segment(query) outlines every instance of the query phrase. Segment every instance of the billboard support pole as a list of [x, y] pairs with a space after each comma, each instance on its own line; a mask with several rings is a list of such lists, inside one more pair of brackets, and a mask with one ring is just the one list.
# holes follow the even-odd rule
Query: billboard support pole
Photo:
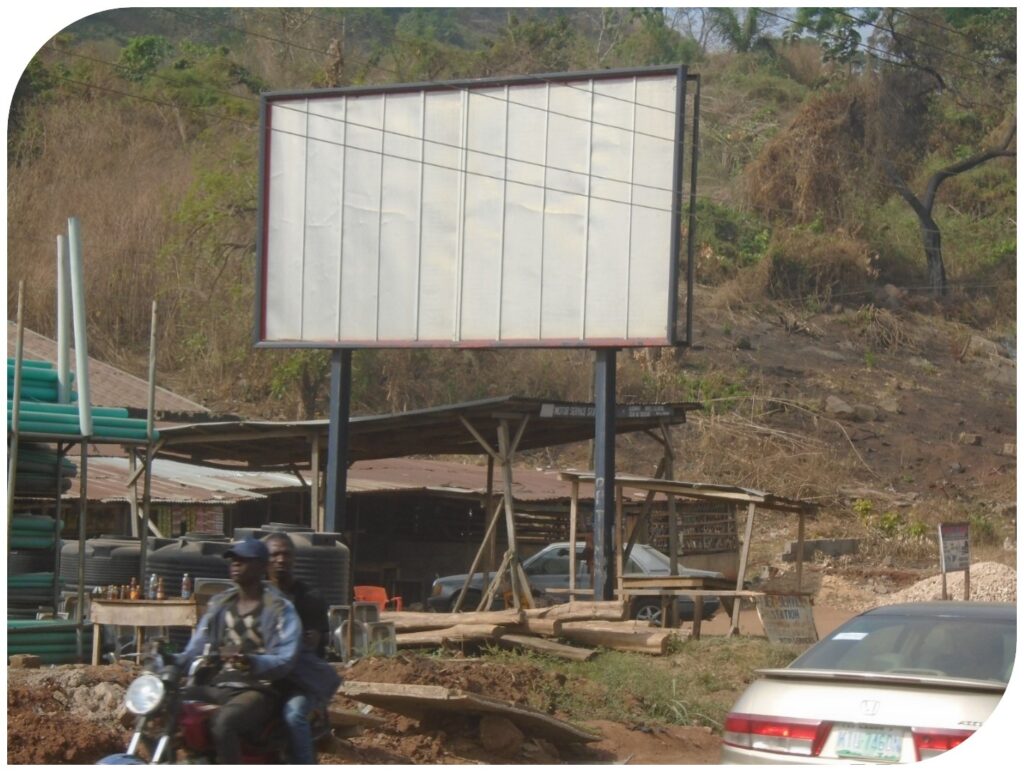
[[594, 456], [595, 477], [593, 528], [594, 560], [594, 600], [612, 600], [615, 585], [613, 551], [615, 527], [614, 518], [615, 467], [616, 349], [596, 349], [595, 354], [595, 444]]
[[351, 398], [351, 371], [352, 352], [349, 348], [332, 351], [331, 368], [329, 425], [327, 457], [327, 482], [324, 529], [328, 532], [343, 532], [347, 525], [346, 508], [347, 469], [348, 465], [350, 404]]

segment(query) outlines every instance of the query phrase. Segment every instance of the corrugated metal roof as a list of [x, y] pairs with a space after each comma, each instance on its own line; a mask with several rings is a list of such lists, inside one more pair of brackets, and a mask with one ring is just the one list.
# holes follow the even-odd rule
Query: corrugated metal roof
[[[240, 472], [206, 468], [163, 459], [154, 459], [150, 487], [152, 501], [159, 503], [194, 504], [235, 504], [243, 501], [264, 499], [269, 492], [303, 487], [301, 481], [294, 475], [270, 472]], [[130, 475], [128, 459], [115, 457], [89, 457], [87, 469], [88, 497], [90, 501], [108, 502], [129, 501], [131, 494], [125, 483]], [[78, 499], [80, 478], [75, 477], [70, 490], [63, 497]], [[139, 487], [141, 497], [142, 480], [140, 476]]]
[[[149, 386], [147, 381], [132, 375], [113, 366], [89, 357], [89, 379], [91, 402], [97, 406], [125, 407], [139, 411], [147, 411]], [[202, 405], [158, 386], [155, 390], [155, 409], [158, 414], [172, 414], [186, 420], [209, 414], [209, 410]], [[57, 346], [56, 341], [25, 328], [23, 346], [23, 358], [57, 363]], [[9, 320], [7, 331], [7, 346], [8, 356], [13, 358], [16, 354], [17, 324]], [[74, 351], [72, 347], [71, 356], [74, 364]]]
[[[487, 466], [430, 459], [386, 459], [356, 462], [348, 471], [347, 489], [351, 492], [368, 493], [419, 490], [445, 495], [483, 496], [487, 489]], [[557, 472], [515, 467], [512, 487], [514, 500], [525, 502], [567, 500], [571, 493], [571, 485], [559, 479]], [[496, 469], [492, 492], [498, 496], [502, 485], [500, 471]]]
[[[159, 458], [154, 460], [151, 479], [151, 499], [157, 503], [190, 504], [235, 504], [243, 501], [264, 499], [271, 492], [302, 488], [303, 484], [294, 473], [237, 471], [203, 467]], [[421, 491], [429, 495], [480, 497], [487, 493], [486, 466], [447, 461], [416, 459], [391, 459], [382, 461], [357, 462], [349, 469], [347, 490], [351, 493], [375, 494]], [[129, 500], [130, 494], [125, 484], [130, 474], [128, 458], [89, 456], [87, 469], [89, 501], [106, 503]], [[513, 496], [518, 502], [538, 502], [566, 500], [571, 492], [569, 484], [559, 480], [556, 473], [517, 467], [514, 473]], [[76, 500], [79, 496], [79, 480], [76, 476], [63, 498]], [[501, 483], [497, 476], [493, 493], [498, 494]]]
[[[469, 423], [493, 448], [498, 446], [497, 434], [500, 421], [508, 421], [514, 436], [525, 421], [518, 449], [523, 451], [594, 439], [594, 405], [508, 396], [393, 414], [355, 417], [349, 421], [349, 460], [387, 459], [413, 455], [484, 455], [484, 450], [467, 427]], [[160, 456], [194, 462], [265, 469], [286, 467], [309, 468], [313, 443], [319, 443], [322, 459], [326, 451], [329, 421], [323, 419], [293, 422], [247, 421], [200, 423], [162, 428]], [[687, 411], [701, 408], [697, 403], [669, 403], [653, 405], [618, 405], [615, 426], [616, 434], [647, 430], [685, 423]]]

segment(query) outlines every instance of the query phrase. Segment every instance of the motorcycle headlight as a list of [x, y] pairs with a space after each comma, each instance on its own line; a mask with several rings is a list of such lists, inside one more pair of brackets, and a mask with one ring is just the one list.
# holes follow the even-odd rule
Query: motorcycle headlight
[[138, 677], [131, 683], [126, 692], [125, 703], [128, 710], [137, 715], [147, 715], [160, 706], [165, 694], [165, 687], [159, 678], [155, 675], [147, 673]]

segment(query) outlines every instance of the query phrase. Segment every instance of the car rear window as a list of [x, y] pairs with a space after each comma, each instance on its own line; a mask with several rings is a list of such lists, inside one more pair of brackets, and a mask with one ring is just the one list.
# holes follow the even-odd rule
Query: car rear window
[[1016, 646], [1016, 621], [972, 619], [949, 617], [910, 617], [882, 615], [870, 615], [857, 618], [842, 626], [795, 660], [790, 668], [913, 674], [955, 677], [1006, 683], [1012, 671]]

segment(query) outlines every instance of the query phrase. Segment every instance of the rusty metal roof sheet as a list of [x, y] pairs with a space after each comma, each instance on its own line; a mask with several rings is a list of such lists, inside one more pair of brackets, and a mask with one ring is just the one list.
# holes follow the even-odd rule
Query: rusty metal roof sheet
[[[264, 499], [269, 492], [302, 487], [303, 483], [293, 474], [269, 472], [233, 471], [205, 468], [164, 459], [154, 459], [151, 478], [151, 500], [160, 503], [195, 504], [235, 504], [243, 501]], [[87, 468], [87, 488], [89, 500], [107, 503], [130, 500], [131, 494], [125, 483], [130, 475], [128, 459], [123, 457], [89, 457]], [[79, 498], [80, 476], [72, 480], [72, 488], [64, 494], [64, 498]], [[139, 489], [141, 498], [142, 480], [140, 476]]]
[[[235, 504], [243, 501], [263, 499], [272, 492], [302, 488], [305, 484], [295, 473], [238, 471], [197, 466], [166, 459], [154, 459], [151, 480], [151, 497], [154, 502], [180, 504]], [[381, 494], [399, 492], [420, 492], [431, 495], [479, 498], [487, 492], [487, 466], [440, 460], [408, 459], [359, 462], [350, 467], [347, 491], [356, 494]], [[89, 456], [87, 469], [89, 501], [107, 503], [130, 500], [130, 493], [126, 485], [131, 470], [126, 457]], [[514, 474], [513, 495], [516, 501], [536, 503], [569, 499], [570, 485], [558, 479], [557, 473], [517, 467]], [[78, 500], [80, 480], [76, 477], [63, 498]]]
[[[115, 367], [89, 357], [89, 378], [91, 402], [98, 406], [126, 407], [138, 414], [147, 410], [149, 383]], [[155, 409], [158, 415], [174, 416], [176, 420], [194, 420], [210, 413], [204, 406], [157, 385], [155, 392]], [[54, 363], [57, 361], [57, 342], [30, 330], [24, 329], [23, 358]], [[12, 358], [16, 355], [17, 325], [9, 319], [7, 330], [7, 355]], [[72, 347], [71, 356], [74, 363], [74, 351]]]

